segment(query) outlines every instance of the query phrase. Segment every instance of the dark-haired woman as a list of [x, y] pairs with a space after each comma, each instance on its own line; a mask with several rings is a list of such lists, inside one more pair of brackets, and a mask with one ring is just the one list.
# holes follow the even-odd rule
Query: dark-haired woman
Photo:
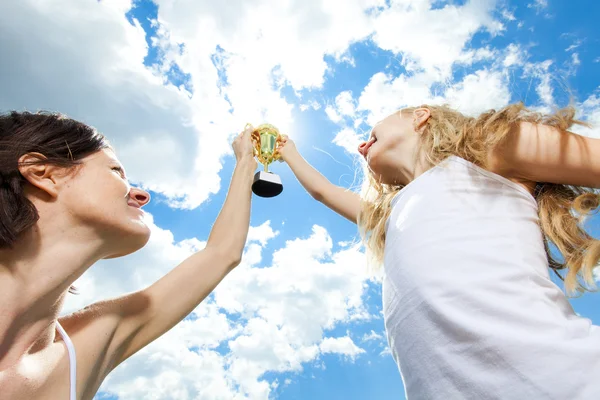
[[151, 231], [144, 223], [141, 209], [150, 199], [148, 193], [129, 185], [123, 168], [114, 151], [102, 135], [83, 123], [55, 114], [12, 113], [0, 115], [0, 399], [92, 399], [107, 374], [126, 359], [173, 327], [195, 308], [240, 261], [248, 230], [253, 173], [256, 168], [249, 131], [242, 132], [233, 143], [237, 162], [226, 200], [209, 236], [205, 249], [193, 255], [152, 285], [135, 293], [94, 304], [70, 316], [58, 318], [65, 296], [74, 281], [98, 260], [123, 256], [136, 251], [147, 243]]

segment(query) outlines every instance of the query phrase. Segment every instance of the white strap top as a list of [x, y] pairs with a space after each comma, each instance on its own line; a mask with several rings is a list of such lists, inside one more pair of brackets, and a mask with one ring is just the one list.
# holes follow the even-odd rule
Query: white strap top
[[75, 348], [67, 333], [63, 328], [57, 320], [56, 327], [62, 338], [66, 346], [68, 353], [69, 357], [70, 381], [70, 400], [76, 400], [76, 353]]
[[550, 278], [535, 198], [521, 186], [457, 157], [451, 157], [440, 165], [429, 170], [401, 190], [394, 200], [387, 226], [384, 261], [383, 304], [385, 324], [391, 351], [401, 371], [408, 399], [517, 400], [528, 399], [581, 400], [600, 399], [600, 327], [593, 325], [590, 320], [577, 315], [561, 290]]

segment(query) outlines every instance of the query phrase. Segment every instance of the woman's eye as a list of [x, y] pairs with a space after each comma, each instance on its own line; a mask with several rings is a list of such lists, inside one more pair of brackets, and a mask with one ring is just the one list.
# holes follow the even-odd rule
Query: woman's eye
[[117, 171], [122, 178], [124, 178], [124, 173], [122, 168], [118, 167], [114, 167], [110, 168], [114, 171]]

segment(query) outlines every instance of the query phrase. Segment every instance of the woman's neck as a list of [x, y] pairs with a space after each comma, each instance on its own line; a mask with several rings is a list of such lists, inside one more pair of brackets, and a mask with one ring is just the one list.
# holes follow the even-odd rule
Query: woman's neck
[[60, 312], [66, 293], [74, 281], [93, 264], [102, 257], [100, 241], [91, 239], [89, 235], [54, 221], [55, 224], [42, 226], [39, 223], [22, 236], [11, 249], [0, 249], [0, 371], [15, 365], [23, 355], [37, 352], [45, 348], [54, 341], [56, 321]]

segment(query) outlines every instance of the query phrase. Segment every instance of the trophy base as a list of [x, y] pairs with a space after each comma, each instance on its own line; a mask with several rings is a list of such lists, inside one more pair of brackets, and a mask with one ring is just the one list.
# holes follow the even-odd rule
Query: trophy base
[[254, 176], [254, 181], [252, 186], [252, 190], [257, 196], [262, 197], [268, 198], [273, 197], [279, 195], [283, 190], [283, 186], [280, 177], [277, 175], [269, 172], [259, 171]]

